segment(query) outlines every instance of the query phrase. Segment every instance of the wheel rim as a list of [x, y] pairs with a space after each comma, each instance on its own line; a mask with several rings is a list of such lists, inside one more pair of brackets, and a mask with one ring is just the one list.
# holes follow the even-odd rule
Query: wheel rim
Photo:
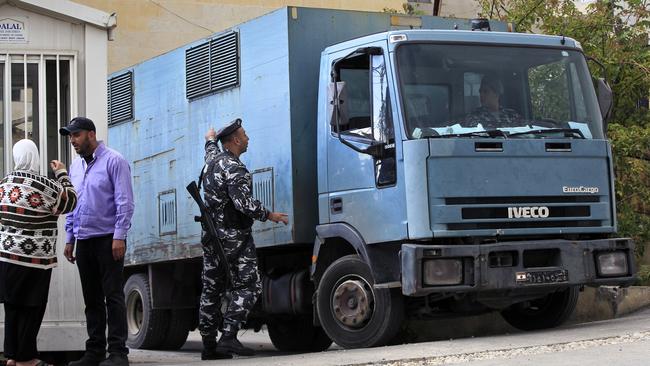
[[374, 302], [374, 298], [371, 286], [363, 278], [356, 278], [343, 281], [334, 289], [332, 297], [332, 310], [335, 318], [342, 326], [354, 329], [363, 328], [372, 317]]
[[127, 299], [127, 323], [129, 334], [136, 335], [141, 331], [144, 316], [143, 303], [143, 298], [142, 294], [139, 290], [134, 289], [129, 292]]

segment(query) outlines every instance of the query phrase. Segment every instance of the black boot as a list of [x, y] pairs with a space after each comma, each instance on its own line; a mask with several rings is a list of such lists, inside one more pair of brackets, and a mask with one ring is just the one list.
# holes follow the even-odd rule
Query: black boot
[[80, 360], [70, 362], [68, 365], [73, 366], [97, 366], [102, 362], [105, 360], [105, 356], [103, 356], [96, 354], [88, 352], [86, 352]]
[[227, 359], [231, 359], [233, 355], [219, 352], [216, 349], [217, 345], [216, 336], [202, 336], [203, 349], [201, 353], [201, 360], [208, 360]]
[[125, 354], [123, 354], [111, 353], [108, 358], [99, 364], [99, 366], [129, 366], [128, 356]]
[[220, 338], [216, 348], [217, 352], [240, 355], [241, 356], [252, 356], [256, 353], [253, 350], [242, 345], [237, 339], [235, 334], [230, 335], [226, 334], [222, 334], [221, 338]]

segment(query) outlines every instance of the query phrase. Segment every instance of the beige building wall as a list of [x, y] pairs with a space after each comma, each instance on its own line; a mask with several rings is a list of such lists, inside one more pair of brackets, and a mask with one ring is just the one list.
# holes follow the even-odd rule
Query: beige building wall
[[[289, 5], [297, 6], [370, 11], [382, 11], [385, 7], [400, 10], [405, 0], [223, 0], [75, 0], [73, 1], [110, 13], [117, 13], [117, 27], [114, 33], [115, 40], [109, 43], [109, 74], [174, 49], [192, 41], [205, 37], [281, 7]], [[446, 1], [452, 3], [456, 1]]]
[[440, 13], [437, 15], [444, 17], [467, 18], [476, 18], [480, 11], [480, 7], [475, 0], [440, 0], [440, 5], [439, 9]]

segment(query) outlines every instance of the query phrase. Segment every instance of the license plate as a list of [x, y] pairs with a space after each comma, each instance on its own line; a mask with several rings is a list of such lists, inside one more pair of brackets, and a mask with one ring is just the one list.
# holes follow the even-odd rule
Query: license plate
[[568, 270], [551, 270], [549, 271], [541, 271], [519, 272], [516, 273], [516, 282], [522, 284], [538, 284], [559, 283], [568, 282]]

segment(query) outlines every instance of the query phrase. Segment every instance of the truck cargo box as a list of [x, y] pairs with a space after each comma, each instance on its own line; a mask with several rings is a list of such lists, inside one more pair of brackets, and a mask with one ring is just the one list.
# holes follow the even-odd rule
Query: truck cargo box
[[[253, 175], [254, 196], [271, 210], [289, 213], [289, 225], [256, 222], [253, 229], [257, 247], [313, 242], [318, 219], [316, 169], [316, 117], [320, 54], [328, 45], [369, 34], [388, 30], [417, 28], [468, 29], [471, 21], [430, 17], [406, 17], [393, 14], [286, 7], [113, 74], [109, 79], [109, 145], [122, 153], [131, 164], [136, 202], [136, 209], [128, 240], [126, 265], [142, 264], [201, 256], [200, 227], [193, 219], [198, 210], [185, 189], [188, 182], [197, 178], [204, 162], [204, 134], [210, 126], [216, 129], [231, 120], [241, 117], [250, 140], [248, 151], [241, 158]], [[505, 30], [504, 23], [494, 23], [492, 30]]]

